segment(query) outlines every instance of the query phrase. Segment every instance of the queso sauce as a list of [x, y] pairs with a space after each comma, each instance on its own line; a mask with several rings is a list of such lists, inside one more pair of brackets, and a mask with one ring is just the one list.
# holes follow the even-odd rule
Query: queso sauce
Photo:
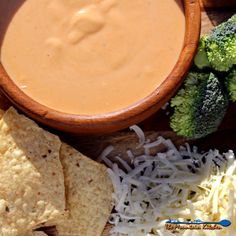
[[129, 106], [146, 97], [158, 87], [169, 74], [177, 61], [183, 45], [185, 29], [185, 18], [181, 0], [24, 0], [0, 0], [0, 34], [2, 39], [1, 48], [1, 61], [10, 78], [28, 95], [36, 101], [51, 108], [63, 112], [84, 115], [101, 114], [116, 111]]

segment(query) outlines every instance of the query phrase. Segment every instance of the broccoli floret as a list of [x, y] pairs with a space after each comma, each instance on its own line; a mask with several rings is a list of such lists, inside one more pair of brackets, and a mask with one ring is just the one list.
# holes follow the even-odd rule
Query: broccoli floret
[[[236, 63], [236, 14], [227, 21], [214, 28], [209, 36], [203, 37], [200, 41], [199, 48], [199, 52], [196, 59], [195, 58], [195, 63], [200, 69], [209, 65], [215, 70], [225, 72], [230, 70]], [[205, 60], [205, 54], [208, 60]], [[204, 57], [199, 57], [202, 55]]]
[[231, 101], [236, 102], [236, 68], [234, 68], [226, 78], [226, 86], [228, 91], [229, 97]]
[[210, 65], [207, 55], [206, 50], [206, 46], [207, 36], [202, 36], [200, 39], [197, 53], [194, 59], [194, 62], [196, 66], [200, 69], [202, 69], [206, 67], [210, 67]]
[[171, 127], [178, 135], [183, 136], [189, 138], [200, 138], [205, 136], [217, 130], [218, 126], [219, 126], [223, 119], [228, 106], [228, 99], [224, 89], [221, 83], [217, 77], [213, 74], [190, 72], [187, 77], [185, 81], [184, 86], [178, 93], [171, 101], [171, 105], [174, 109], [174, 113], [171, 119]]

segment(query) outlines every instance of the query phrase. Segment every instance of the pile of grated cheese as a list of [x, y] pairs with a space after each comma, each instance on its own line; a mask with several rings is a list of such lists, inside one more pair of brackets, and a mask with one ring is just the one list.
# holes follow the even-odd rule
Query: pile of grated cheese
[[[119, 236], [123, 235], [134, 236], [150, 236], [154, 235], [163, 236], [175, 236], [179, 235], [188, 236], [232, 236], [236, 235], [236, 172], [236, 163], [233, 151], [221, 154], [216, 150], [210, 150], [205, 153], [199, 153], [196, 147], [191, 148], [188, 144], [181, 146], [178, 150], [170, 140], [159, 137], [153, 142], [146, 140], [142, 131], [136, 126], [131, 127], [139, 136], [140, 144], [145, 150], [144, 155], [136, 156], [129, 149], [127, 152], [132, 164], [122, 161], [122, 157], [116, 157], [120, 164], [124, 168], [119, 168], [117, 164], [109, 161], [109, 154], [114, 150], [111, 146], [106, 149], [99, 158], [109, 166], [108, 172], [113, 183], [114, 188], [113, 199], [115, 208], [115, 212], [110, 216], [110, 223], [114, 226], [110, 233], [111, 236]], [[174, 232], [165, 230], [165, 223], [168, 219], [185, 220], [198, 220], [214, 222], [227, 219], [232, 222], [231, 226], [219, 231], [199, 230], [201, 231], [189, 230]], [[151, 149], [160, 145], [165, 146], [165, 151], [150, 155]]]

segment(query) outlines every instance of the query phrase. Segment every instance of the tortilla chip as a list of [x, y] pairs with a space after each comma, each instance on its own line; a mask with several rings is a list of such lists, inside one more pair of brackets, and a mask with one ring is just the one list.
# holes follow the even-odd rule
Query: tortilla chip
[[100, 236], [102, 233], [112, 210], [112, 195], [113, 189], [111, 181], [107, 173], [107, 168], [103, 165], [96, 162], [88, 158], [66, 144], [62, 144], [61, 149], [60, 156], [63, 167], [65, 179], [67, 208], [68, 212], [68, 217], [57, 222], [56, 227], [59, 235], [62, 236], [66, 235], [91, 236]]
[[0, 227], [0, 236], [13, 236], [24, 235], [24, 233], [31, 230], [41, 223], [54, 219], [63, 213], [65, 208], [65, 202], [64, 179], [62, 167], [59, 157], [59, 152], [61, 143], [58, 137], [47, 132], [40, 128], [36, 123], [22, 115], [19, 115], [14, 108], [10, 108], [3, 116], [0, 122]]
[[29, 232], [24, 235], [25, 236], [48, 236], [48, 235], [41, 231], [31, 231]]

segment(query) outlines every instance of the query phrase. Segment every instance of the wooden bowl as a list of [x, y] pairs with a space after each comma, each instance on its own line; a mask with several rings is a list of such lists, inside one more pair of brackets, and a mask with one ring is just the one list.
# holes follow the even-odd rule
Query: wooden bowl
[[186, 30], [184, 44], [183, 48], [177, 63], [171, 73], [157, 89], [144, 99], [129, 107], [115, 112], [99, 115], [89, 116], [85, 116], [62, 113], [40, 104], [29, 97], [16, 86], [16, 84], [9, 78], [1, 63], [0, 66], [0, 88], [5, 95], [21, 110], [34, 119], [53, 128], [68, 132], [83, 134], [93, 134], [113, 132], [128, 127], [133, 124], [138, 123], [145, 119], [157, 111], [172, 97], [179, 87], [192, 62], [198, 43], [200, 32], [200, 28], [201, 12], [198, 0], [183, 0], [185, 8]]

